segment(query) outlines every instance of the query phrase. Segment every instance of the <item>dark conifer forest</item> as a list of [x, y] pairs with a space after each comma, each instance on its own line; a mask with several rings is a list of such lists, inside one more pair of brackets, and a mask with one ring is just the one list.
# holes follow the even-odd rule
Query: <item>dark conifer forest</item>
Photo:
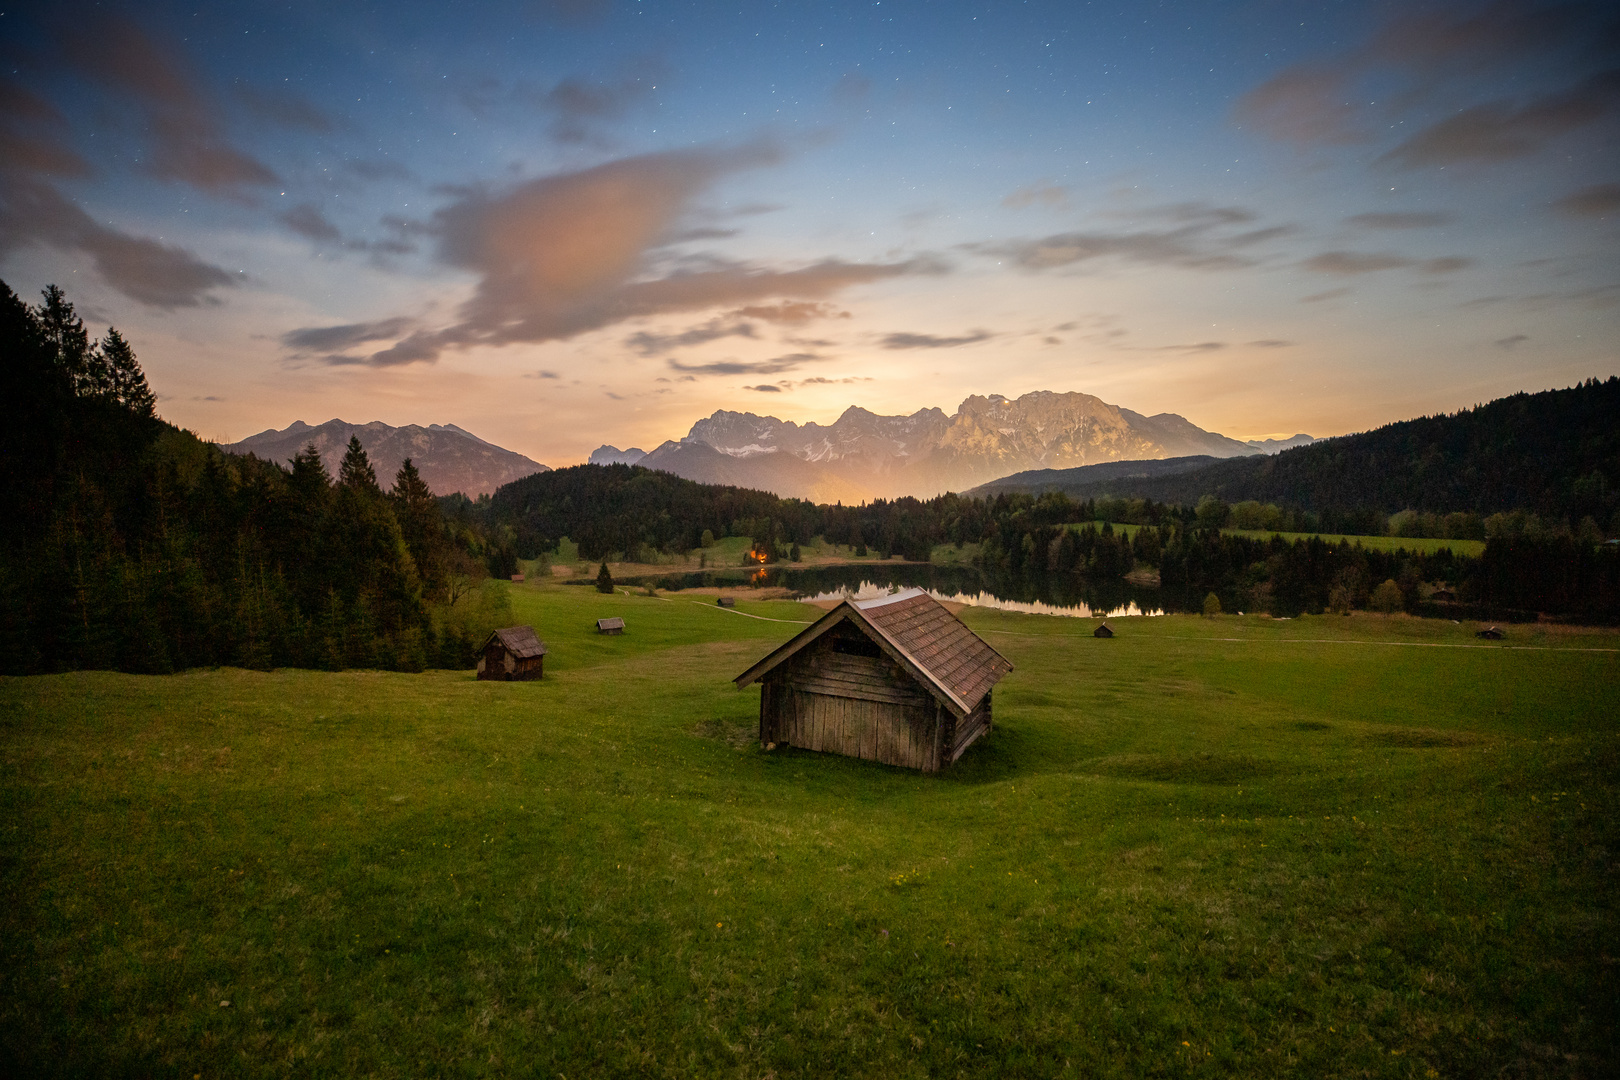
[[[1186, 596], [1217, 592], [1246, 610], [1284, 614], [1346, 610], [1398, 595], [1405, 610], [1437, 613], [1426, 597], [1442, 588], [1477, 612], [1620, 621], [1620, 504], [1612, 481], [1620, 380], [1512, 398], [1447, 418], [1429, 418], [1268, 458], [1221, 464], [1211, 489], [1178, 475], [1176, 499], [1058, 493], [882, 500], [858, 506], [822, 505], [622, 465], [573, 467], [532, 475], [477, 501], [429, 490], [408, 460], [394, 477], [380, 477], [354, 439], [334, 478], [311, 447], [286, 464], [229, 454], [160, 418], [134, 349], [113, 327], [95, 339], [58, 288], [30, 306], [0, 282], [0, 378], [15, 419], [1, 430], [6, 464], [0, 483], [0, 669], [13, 674], [97, 667], [153, 673], [207, 665], [389, 668], [467, 667], [482, 636], [511, 619], [505, 590], [491, 583], [571, 539], [583, 560], [649, 562], [701, 548], [706, 537], [747, 536], [769, 561], [787, 561], [818, 537], [860, 554], [927, 562], [937, 545], [975, 545], [977, 567], [993, 582], [1061, 575], [1106, 582], [1140, 570]], [[1264, 535], [1293, 529], [1485, 540], [1483, 556], [1374, 550], [1355, 544]], [[1560, 465], [1537, 472], [1528, 464], [1538, 455]]]
[[499, 617], [505, 594], [478, 588], [488, 569], [482, 536], [466, 520], [448, 519], [408, 461], [384, 490], [358, 441], [352, 441], [337, 478], [330, 476], [312, 449], [283, 464], [229, 455], [160, 419], [134, 351], [114, 328], [94, 340], [66, 297], [54, 286], [32, 307], [0, 283], [0, 367], [6, 400], [17, 404], [13, 422], [3, 429], [6, 467], [0, 476], [0, 664], [9, 673], [91, 668], [160, 673], [200, 665], [420, 668], [471, 665], [475, 635]]

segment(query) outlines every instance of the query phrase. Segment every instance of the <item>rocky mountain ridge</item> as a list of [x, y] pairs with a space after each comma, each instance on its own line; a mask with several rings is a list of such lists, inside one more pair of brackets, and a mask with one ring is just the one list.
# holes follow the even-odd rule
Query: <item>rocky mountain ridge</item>
[[[1064, 469], [1104, 462], [1204, 455], [1225, 458], [1276, 452], [1269, 445], [1239, 441], [1204, 430], [1177, 414], [1142, 415], [1087, 394], [1038, 391], [1011, 400], [999, 394], [969, 396], [952, 415], [931, 407], [907, 415], [885, 416], [851, 406], [831, 425], [786, 421], [773, 416], [721, 410], [696, 422], [684, 439], [668, 441], [638, 460], [639, 464], [703, 482], [735, 484], [818, 501], [854, 500], [909, 495], [928, 497], [947, 490], [961, 491], [1013, 473], [1036, 469]], [[1284, 442], [1311, 441], [1307, 435]]]
[[372, 463], [380, 483], [386, 490], [405, 457], [410, 457], [425, 483], [437, 495], [461, 492], [471, 497], [492, 493], [503, 484], [537, 472], [549, 471], [547, 466], [489, 442], [453, 424], [410, 425], [395, 427], [376, 421], [361, 426], [337, 418], [316, 426], [298, 420], [283, 430], [270, 429], [240, 441], [220, 446], [228, 453], [252, 453], [261, 458], [284, 464], [308, 445], [314, 444], [329, 472], [335, 476], [351, 435], [358, 437]]

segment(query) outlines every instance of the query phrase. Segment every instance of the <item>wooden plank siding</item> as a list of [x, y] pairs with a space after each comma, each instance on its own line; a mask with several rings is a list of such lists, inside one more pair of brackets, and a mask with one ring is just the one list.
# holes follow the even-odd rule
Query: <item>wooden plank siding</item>
[[763, 744], [792, 746], [933, 772], [952, 765], [972, 744], [991, 730], [991, 688], [1013, 665], [920, 589], [867, 601], [846, 601], [734, 679], [739, 687], [761, 683], [760, 738]]
[[933, 772], [940, 768], [936, 751], [939, 715], [932, 703], [924, 707], [899, 705], [891, 702], [820, 694], [806, 691], [780, 680], [768, 680], [762, 685], [762, 740], [819, 752], [828, 752]]

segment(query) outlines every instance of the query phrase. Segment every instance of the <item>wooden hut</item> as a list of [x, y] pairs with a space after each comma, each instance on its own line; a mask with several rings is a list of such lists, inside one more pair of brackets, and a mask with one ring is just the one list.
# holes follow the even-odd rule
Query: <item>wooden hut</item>
[[482, 645], [477, 666], [477, 679], [482, 680], [516, 681], [543, 678], [543, 660], [548, 650], [531, 626], [517, 626], [496, 630]]
[[760, 737], [762, 744], [783, 744], [935, 772], [954, 763], [972, 743], [992, 728], [992, 686], [1013, 668], [1009, 662], [923, 590], [913, 589], [873, 600], [844, 602], [734, 679], [739, 688], [761, 682]]
[[625, 626], [623, 617], [611, 617], [596, 620], [597, 633], [608, 635], [623, 635]]
[[1496, 626], [1491, 626], [1476, 631], [1476, 637], [1488, 640], [1501, 640], [1505, 634]]
[[521, 573], [515, 573], [510, 576], [510, 580], [515, 583], [523, 583], [526, 579], [525, 574]]
[[735, 598], [727, 596], [721, 596], [717, 598], [717, 606], [724, 607], [730, 608], [735, 606]]
[[1094, 638], [1113, 638], [1114, 632], [1105, 621], [1094, 630]]
[[1440, 588], [1432, 592], [1429, 597], [1430, 600], [1438, 602], [1451, 602], [1455, 600], [1455, 595], [1453, 591], [1444, 588]]

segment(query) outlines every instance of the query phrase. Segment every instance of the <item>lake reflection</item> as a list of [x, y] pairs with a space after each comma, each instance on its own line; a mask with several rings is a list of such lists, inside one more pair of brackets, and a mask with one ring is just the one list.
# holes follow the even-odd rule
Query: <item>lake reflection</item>
[[[928, 588], [927, 593], [937, 600], [966, 605], [1031, 614], [1084, 618], [1142, 616], [1160, 616], [1166, 614], [1162, 608], [1142, 609], [1134, 600], [1107, 610], [1094, 609], [1084, 601], [1071, 605], [1050, 604], [1039, 600], [1025, 601], [1001, 598], [982, 590], [972, 594], [961, 592], [950, 594]], [[863, 581], [857, 587], [824, 592], [801, 598], [815, 601], [862, 600], [875, 599], [898, 591], [898, 587]]]
[[1089, 581], [1074, 574], [989, 574], [970, 566], [871, 562], [811, 567], [779, 563], [757, 568], [727, 568], [625, 581], [636, 584], [653, 584], [665, 590], [699, 587], [781, 587], [804, 599], [872, 598], [905, 588], [922, 588], [940, 600], [1008, 611], [1086, 618], [1139, 616], [1189, 610], [1186, 598], [1177, 590], [1133, 585], [1123, 580]]

